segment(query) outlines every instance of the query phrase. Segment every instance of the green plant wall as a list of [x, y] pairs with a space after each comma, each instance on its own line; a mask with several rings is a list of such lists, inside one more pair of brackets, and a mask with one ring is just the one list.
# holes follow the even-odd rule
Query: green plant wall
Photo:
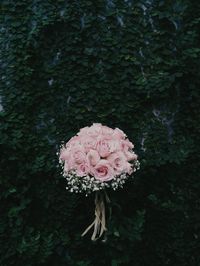
[[[199, 146], [200, 120], [199, 60], [200, 56], [200, 2], [185, 0], [166, 1], [148, 0], [67, 1], [61, 0], [0, 0], [0, 142], [1, 146], [0, 181], [0, 266], [127, 266], [200, 266], [199, 248], [200, 216], [200, 180], [199, 170], [200, 150]], [[109, 221], [106, 241], [91, 242], [89, 236], [81, 238], [81, 234], [94, 217], [94, 196], [72, 195], [65, 190], [66, 183], [61, 174], [56, 153], [62, 140], [66, 141], [82, 127], [95, 122], [100, 122], [109, 126], [122, 128], [135, 144], [135, 150], [139, 157], [141, 168], [135, 175], [134, 180], [129, 182], [124, 189], [109, 194], [112, 201], [112, 216]]]

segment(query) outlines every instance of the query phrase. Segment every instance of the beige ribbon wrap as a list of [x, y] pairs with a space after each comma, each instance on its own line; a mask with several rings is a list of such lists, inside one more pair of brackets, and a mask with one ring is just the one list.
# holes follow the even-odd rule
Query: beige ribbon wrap
[[106, 214], [105, 205], [105, 201], [109, 203], [110, 201], [108, 197], [106, 192], [105, 191], [103, 192], [96, 192], [95, 195], [95, 217], [94, 221], [90, 224], [82, 234], [81, 236], [83, 236], [87, 234], [90, 229], [94, 227], [93, 232], [91, 239], [93, 241], [95, 241], [100, 238], [107, 229], [106, 226]]

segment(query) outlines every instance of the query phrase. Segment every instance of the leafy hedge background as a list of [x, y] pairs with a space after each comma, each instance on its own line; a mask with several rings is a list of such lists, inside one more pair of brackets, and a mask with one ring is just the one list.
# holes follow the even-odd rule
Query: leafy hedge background
[[[200, 56], [200, 1], [182, 0], [165, 1], [147, 0], [68, 1], [60, 0], [2, 0], [0, 4], [1, 88], [0, 137], [1, 148], [0, 205], [0, 266], [67, 266], [129, 265], [140, 266], [158, 265], [195, 266], [200, 265], [199, 247], [200, 215], [200, 185], [199, 170], [200, 150], [199, 146], [200, 120], [199, 60]], [[110, 194], [112, 201], [112, 217], [109, 222], [106, 242], [91, 242], [89, 236], [81, 238], [81, 234], [93, 217], [93, 196], [87, 197], [70, 194], [65, 189], [66, 184], [60, 173], [56, 153], [62, 140], [66, 141], [82, 127], [95, 122], [100, 122], [109, 126], [122, 128], [135, 144], [135, 151], [139, 154], [141, 169], [135, 176], [134, 182], [129, 182], [124, 189]]]

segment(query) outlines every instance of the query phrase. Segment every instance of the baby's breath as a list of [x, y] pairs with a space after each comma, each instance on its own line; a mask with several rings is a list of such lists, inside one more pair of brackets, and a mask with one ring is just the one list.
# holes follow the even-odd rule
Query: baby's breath
[[[89, 174], [84, 176], [78, 176], [75, 170], [70, 171], [66, 173], [65, 173], [63, 169], [63, 175], [65, 178], [67, 182], [66, 190], [73, 193], [84, 193], [87, 195], [93, 192], [103, 190], [107, 188], [112, 188], [110, 189], [116, 190], [123, 187], [126, 181], [130, 177], [127, 173], [123, 173], [119, 175], [113, 177], [111, 180], [107, 181], [101, 181], [90, 175]], [[134, 172], [139, 169], [140, 165], [139, 161], [137, 159], [134, 163], [133, 172], [134, 170]]]

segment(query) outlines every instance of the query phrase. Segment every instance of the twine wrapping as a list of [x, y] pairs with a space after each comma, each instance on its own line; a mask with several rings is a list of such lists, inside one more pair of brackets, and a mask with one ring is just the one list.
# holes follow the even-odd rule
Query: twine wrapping
[[95, 241], [100, 238], [107, 229], [106, 226], [106, 214], [105, 205], [105, 201], [109, 203], [110, 201], [105, 191], [103, 192], [96, 192], [95, 195], [95, 217], [94, 221], [90, 224], [82, 234], [81, 236], [83, 236], [87, 234], [90, 229], [94, 227], [93, 233], [91, 239], [93, 241]]

